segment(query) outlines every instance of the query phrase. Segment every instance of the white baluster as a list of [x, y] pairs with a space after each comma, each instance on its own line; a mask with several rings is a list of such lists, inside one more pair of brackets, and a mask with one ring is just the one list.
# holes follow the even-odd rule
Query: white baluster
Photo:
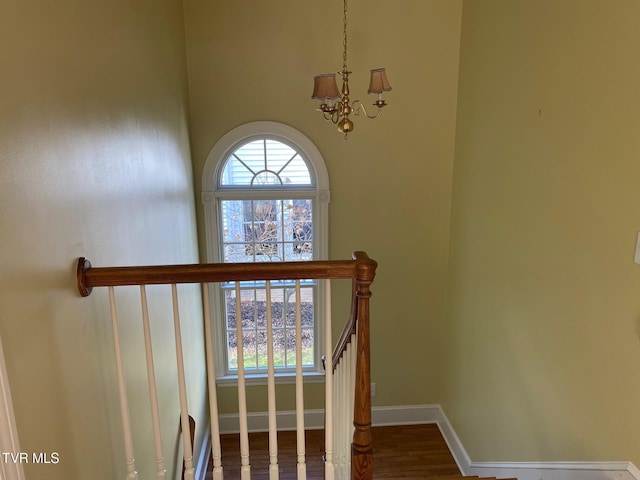
[[177, 285], [172, 283], [173, 314], [174, 316], [174, 326], [176, 350], [178, 380], [180, 404], [180, 411], [182, 432], [184, 456], [184, 480], [194, 480], [193, 453], [193, 447], [191, 443], [190, 426], [188, 414], [188, 404], [187, 400], [183, 353], [178, 302]]
[[333, 428], [334, 460], [335, 470], [337, 478], [341, 480], [340, 469], [340, 463], [341, 461], [339, 436], [341, 416], [341, 411], [339, 403], [341, 365], [340, 361], [336, 367], [333, 377], [333, 381], [334, 385], [333, 390], [333, 406], [335, 414], [334, 413]]
[[303, 380], [302, 369], [302, 336], [301, 313], [301, 297], [300, 280], [296, 280], [295, 293], [296, 291], [296, 317], [295, 321], [296, 337], [296, 403], [297, 437], [297, 480], [306, 480], [305, 445], [304, 412]]
[[241, 480], [250, 480], [251, 476], [249, 458], [249, 444], [247, 418], [246, 393], [244, 363], [244, 352], [242, 322], [241, 295], [240, 282], [235, 282], [236, 302], [236, 334], [238, 373], [238, 393], [239, 409], [241, 464]]
[[331, 313], [331, 282], [328, 278], [325, 282], [325, 310], [326, 314], [325, 321], [325, 421], [325, 480], [334, 480], [335, 473], [334, 458], [333, 425], [333, 387], [332, 336]]
[[267, 280], [266, 287], [266, 310], [267, 332], [267, 348], [268, 370], [268, 408], [269, 430], [269, 455], [270, 459], [269, 472], [269, 476], [270, 480], [278, 480], [279, 476], [278, 461], [277, 427], [276, 414], [275, 377], [274, 352], [273, 343], [274, 343], [272, 317], [271, 286], [271, 282]]
[[[350, 368], [351, 366], [348, 392], [349, 396], [349, 410], [348, 408], [349, 416], [349, 448], [350, 450], [355, 428], [353, 423], [354, 419], [355, 393], [356, 378], [357, 356], [358, 349], [357, 346], [358, 343], [357, 338], [357, 325], [356, 327], [356, 333], [352, 337], [351, 361]], [[349, 455], [349, 459], [351, 459], [351, 455]]]
[[343, 479], [342, 470], [343, 457], [342, 448], [341, 433], [344, 426], [344, 411], [341, 404], [342, 382], [342, 378], [344, 366], [342, 360], [340, 360], [337, 366], [334, 377], [334, 407], [336, 412], [335, 416], [334, 425], [335, 460], [337, 475], [339, 479]]
[[120, 403], [126, 462], [126, 480], [137, 480], [138, 476], [135, 468], [135, 464], [132, 435], [127, 396], [119, 334], [117, 313], [115, 300], [114, 287], [109, 287], [109, 293], [111, 316], [114, 344]]
[[339, 477], [341, 480], [343, 477], [343, 470], [344, 458], [342, 433], [344, 429], [344, 423], [345, 419], [344, 412], [344, 407], [342, 404], [343, 391], [344, 361], [344, 357], [341, 357], [336, 374], [335, 391], [336, 389], [336, 404], [337, 418], [335, 439], [337, 462]]
[[344, 358], [345, 364], [343, 375], [342, 394], [342, 405], [345, 421], [342, 433], [343, 450], [344, 462], [343, 466], [345, 478], [350, 468], [350, 461], [351, 459], [350, 448], [352, 436], [350, 434], [350, 426], [353, 420], [353, 414], [349, 399], [350, 399], [350, 395], [349, 391], [351, 388], [350, 379], [353, 344], [349, 343], [346, 350]]
[[[355, 394], [356, 378], [357, 355], [358, 351], [357, 346], [357, 335], [354, 335], [353, 340], [351, 370], [351, 375], [349, 383], [349, 410], [350, 414], [349, 429], [349, 445], [350, 451], [355, 430], [354, 421]], [[349, 468], [351, 468], [351, 455], [349, 455]]]
[[216, 385], [215, 378], [215, 367], [212, 328], [210, 309], [209, 284], [205, 283], [203, 286], [203, 296], [205, 331], [205, 346], [206, 352], [209, 406], [211, 427], [212, 447], [213, 473], [213, 480], [223, 480], [223, 469], [221, 461], [222, 455], [221, 448]]
[[148, 382], [149, 389], [151, 413], [156, 461], [156, 476], [158, 480], [165, 479], [164, 457], [163, 453], [160, 423], [158, 399], [155, 375], [150, 325], [146, 290], [144, 285], [140, 285], [141, 302], [146, 358]]

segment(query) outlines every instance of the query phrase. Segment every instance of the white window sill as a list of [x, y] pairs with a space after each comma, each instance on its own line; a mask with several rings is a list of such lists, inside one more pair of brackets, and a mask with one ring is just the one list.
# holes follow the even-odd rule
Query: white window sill
[[[267, 385], [268, 378], [266, 373], [254, 374], [249, 374], [245, 373], [245, 385]], [[325, 374], [323, 373], [310, 371], [303, 373], [303, 383], [324, 383], [325, 379]], [[296, 373], [276, 373], [275, 378], [275, 384], [296, 384]], [[216, 381], [217, 386], [226, 387], [237, 386], [238, 380], [236, 375], [226, 375], [228, 376], [218, 377]]]

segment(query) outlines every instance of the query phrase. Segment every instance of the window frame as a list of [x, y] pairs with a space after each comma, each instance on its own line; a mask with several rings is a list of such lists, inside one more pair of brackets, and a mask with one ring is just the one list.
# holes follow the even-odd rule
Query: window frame
[[[206, 258], [209, 263], [223, 263], [219, 232], [221, 200], [312, 199], [312, 223], [314, 246], [312, 260], [328, 260], [328, 215], [330, 196], [328, 174], [323, 157], [311, 140], [299, 131], [285, 124], [269, 121], [257, 121], [238, 126], [227, 133], [217, 142], [208, 154], [203, 170], [201, 199], [204, 207], [206, 246]], [[297, 151], [308, 166], [311, 179], [311, 186], [236, 186], [222, 185], [222, 174], [227, 158], [242, 145], [258, 139], [274, 140], [287, 145]], [[237, 375], [226, 372], [226, 341], [223, 337], [225, 320], [220, 285], [211, 284], [210, 291], [215, 362], [217, 384], [236, 385]], [[321, 357], [324, 353], [324, 331], [322, 319], [326, 318], [324, 282], [317, 282], [315, 303], [315, 369], [303, 372], [306, 381], [321, 381], [323, 377]], [[250, 384], [266, 384], [266, 373], [246, 373], [246, 381]], [[281, 383], [295, 383], [295, 374], [276, 372], [276, 382]]]

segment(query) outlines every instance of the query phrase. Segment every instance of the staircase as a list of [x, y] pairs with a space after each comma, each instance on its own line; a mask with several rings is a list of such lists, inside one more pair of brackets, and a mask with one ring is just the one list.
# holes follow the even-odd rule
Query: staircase
[[[228, 470], [222, 459], [215, 364], [221, 360], [215, 352], [213, 336], [215, 316], [235, 312], [235, 335], [236, 341], [238, 409], [240, 438], [240, 470], [238, 478], [245, 480], [261, 480], [253, 475], [259, 464], [251, 449], [247, 416], [247, 396], [245, 371], [259, 370], [258, 361], [245, 358], [245, 343], [250, 348], [252, 339], [265, 332], [267, 393], [269, 439], [267, 460], [270, 479], [278, 478], [281, 467], [279, 452], [275, 379], [276, 373], [275, 337], [276, 324], [291, 323], [287, 335], [295, 339], [295, 352], [283, 351], [295, 355], [295, 424], [296, 442], [294, 472], [299, 480], [309, 479], [305, 441], [303, 358], [303, 304], [312, 303], [302, 297], [315, 298], [324, 308], [321, 315], [326, 349], [323, 356], [325, 396], [323, 471], [329, 479], [372, 480], [373, 459], [371, 427], [370, 329], [369, 314], [370, 286], [374, 279], [377, 263], [362, 252], [354, 252], [351, 260], [328, 260], [107, 267], [94, 267], [84, 256], [77, 260], [77, 288], [82, 297], [89, 296], [95, 287], [107, 287], [112, 328], [124, 448], [122, 457], [129, 479], [138, 478], [134, 452], [134, 428], [139, 426], [130, 411], [150, 411], [153, 440], [143, 447], [156, 462], [146, 461], [143, 468], [147, 471], [155, 470], [157, 478], [164, 478], [166, 469], [162, 426], [167, 420], [161, 419], [153, 353], [154, 345], [147, 286], [164, 285], [169, 288], [154, 291], [154, 299], [162, 294], [168, 299], [161, 303], [172, 307], [161, 310], [162, 317], [167, 324], [173, 323], [181, 431], [190, 432], [188, 389], [182, 334], [182, 322], [185, 317], [197, 320], [192, 314], [185, 315], [179, 300], [186, 284], [197, 284], [196, 289], [190, 288], [191, 307], [203, 307], [206, 376], [211, 437], [212, 477], [221, 480]], [[143, 347], [146, 357], [147, 382], [149, 389], [149, 408], [142, 399], [130, 405], [127, 387], [131, 381], [125, 375], [125, 364], [132, 356], [123, 354], [119, 330], [121, 322], [141, 325], [144, 332]], [[333, 341], [331, 317], [331, 280], [351, 280], [351, 308], [337, 343]], [[183, 476], [185, 480], [195, 480], [194, 441], [190, 435], [182, 434]], [[138, 286], [141, 309], [118, 308], [116, 288]], [[264, 332], [256, 316], [258, 297], [265, 305]], [[223, 284], [228, 286], [228, 300], [223, 300], [214, 286]], [[283, 297], [290, 289], [295, 291], [294, 302], [288, 301], [285, 310]], [[217, 308], [219, 301], [232, 304], [223, 312]], [[196, 300], [199, 292], [202, 296], [202, 302]], [[196, 401], [207, 402], [204, 396]], [[279, 303], [280, 309], [271, 308]]]
[[[369, 298], [377, 264], [363, 252], [354, 252], [352, 260], [334, 261], [279, 262], [111, 267], [96, 268], [85, 258], [79, 258], [77, 268], [78, 292], [86, 298], [95, 287], [108, 287], [109, 301], [121, 412], [125, 464], [128, 478], [137, 478], [127, 383], [118, 327], [120, 323], [115, 292], [116, 287], [139, 286], [142, 317], [126, 315], [124, 321], [138, 321], [143, 325], [153, 437], [153, 445], [146, 449], [155, 454], [155, 465], [148, 461], [147, 468], [155, 468], [158, 478], [165, 478], [165, 464], [152, 347], [151, 325], [147, 297], [147, 285], [165, 285], [170, 287], [172, 309], [164, 314], [173, 320], [181, 426], [182, 432], [194, 432], [194, 427], [189, 415], [182, 341], [178, 284], [200, 284], [204, 314], [207, 380], [211, 425], [211, 460], [207, 478], [226, 479], [259, 480], [321, 480], [334, 478], [360, 480], [389, 479], [418, 480], [481, 479], [462, 475], [436, 424], [371, 428]], [[242, 318], [242, 282], [263, 283], [266, 306], [267, 346], [274, 344], [271, 281], [295, 285], [296, 384], [296, 430], [292, 432], [277, 431], [274, 354], [268, 347], [268, 401], [269, 433], [262, 441], [248, 430], [244, 366], [243, 341], [237, 342], [237, 373], [240, 435], [229, 439], [230, 443], [225, 448], [225, 435], [219, 435], [220, 426], [218, 416], [211, 313], [209, 297], [211, 283], [232, 283], [235, 287], [234, 299], [236, 318]], [[351, 310], [335, 348], [332, 339], [331, 315], [327, 314], [324, 322], [327, 350], [323, 360], [325, 367], [325, 430], [305, 431], [304, 419], [302, 363], [302, 279], [325, 283], [327, 313], [331, 311], [330, 296], [331, 279], [350, 279], [352, 284]], [[195, 475], [193, 435], [183, 434], [183, 479], [194, 480]], [[235, 338], [244, 339], [244, 322], [237, 321]]]

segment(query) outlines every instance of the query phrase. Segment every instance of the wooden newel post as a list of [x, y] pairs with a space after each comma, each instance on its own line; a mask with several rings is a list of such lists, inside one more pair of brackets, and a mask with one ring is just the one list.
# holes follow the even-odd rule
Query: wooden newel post
[[358, 271], [356, 279], [357, 315], [357, 357], [354, 408], [354, 432], [351, 455], [351, 480], [373, 480], [373, 451], [371, 427], [371, 392], [370, 355], [370, 333], [369, 300], [371, 296], [370, 287], [375, 273], [377, 263], [359, 252], [355, 252], [354, 257], [358, 262]]

